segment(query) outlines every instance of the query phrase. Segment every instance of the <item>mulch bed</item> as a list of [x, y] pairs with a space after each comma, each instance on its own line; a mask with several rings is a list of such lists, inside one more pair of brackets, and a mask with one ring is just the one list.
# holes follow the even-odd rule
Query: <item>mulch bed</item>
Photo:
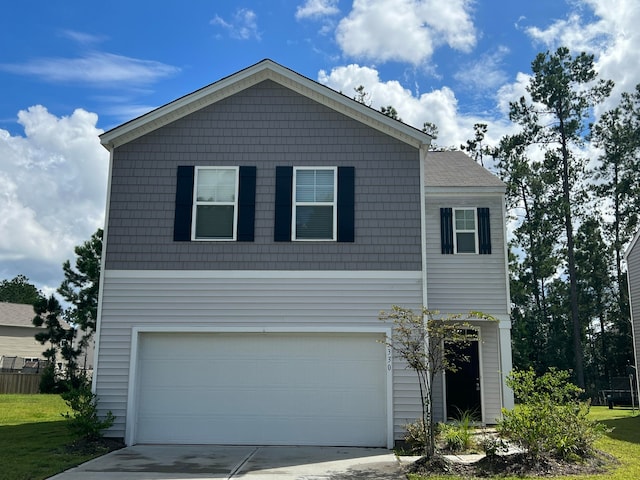
[[93, 455], [97, 454], [101, 455], [126, 447], [122, 439], [112, 438], [100, 438], [91, 440], [81, 439], [74, 442], [66, 447], [66, 452], [79, 455]]
[[580, 461], [572, 462], [550, 457], [534, 458], [525, 453], [519, 453], [486, 457], [474, 463], [467, 464], [451, 461], [440, 454], [430, 458], [424, 457], [418, 460], [409, 467], [409, 472], [419, 474], [423, 476], [442, 475], [452, 475], [481, 478], [507, 476], [520, 476], [549, 477], [567, 475], [590, 474], [601, 474], [618, 465], [617, 459], [606, 453], [597, 451], [590, 457]]

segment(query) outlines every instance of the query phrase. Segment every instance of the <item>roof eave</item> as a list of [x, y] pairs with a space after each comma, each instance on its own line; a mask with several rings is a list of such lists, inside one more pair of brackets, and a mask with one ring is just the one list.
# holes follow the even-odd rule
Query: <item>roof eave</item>
[[159, 128], [212, 104], [231, 96], [266, 80], [271, 80], [347, 116], [417, 148], [429, 145], [431, 141], [431, 136], [397, 120], [391, 118], [346, 96], [280, 65], [270, 60], [264, 60], [254, 65], [167, 104], [100, 135], [102, 145], [109, 150], [116, 148]]
[[448, 195], [450, 196], [475, 194], [482, 195], [505, 195], [506, 191], [506, 186], [425, 186], [425, 195]]

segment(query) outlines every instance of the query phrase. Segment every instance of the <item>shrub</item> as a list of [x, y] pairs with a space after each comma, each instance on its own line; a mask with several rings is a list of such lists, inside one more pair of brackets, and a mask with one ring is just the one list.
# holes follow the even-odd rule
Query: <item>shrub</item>
[[107, 412], [106, 417], [102, 419], [98, 416], [96, 401], [98, 397], [91, 390], [89, 384], [86, 382], [75, 388], [71, 389], [67, 392], [62, 394], [62, 398], [66, 401], [67, 405], [72, 409], [72, 413], [67, 412], [61, 415], [69, 420], [69, 427], [74, 434], [81, 438], [89, 441], [93, 441], [102, 437], [102, 431], [112, 426], [115, 420], [111, 411]]
[[428, 439], [428, 431], [425, 427], [423, 419], [419, 419], [414, 422], [404, 426], [406, 431], [404, 439], [408, 448], [411, 453], [422, 454], [427, 443]]
[[473, 440], [475, 415], [473, 411], [464, 411], [458, 410], [458, 418], [449, 424], [441, 424], [440, 429], [440, 437], [447, 449], [454, 452], [465, 451], [474, 447], [474, 442]]
[[44, 368], [40, 379], [39, 386], [39, 393], [46, 394], [59, 393], [57, 386], [55, 366], [51, 361]]
[[551, 369], [542, 376], [537, 376], [532, 369], [525, 371], [513, 371], [506, 380], [520, 403], [513, 411], [503, 410], [503, 418], [498, 424], [498, 432], [525, 449], [534, 457], [552, 455], [566, 459], [577, 457], [583, 458], [592, 453], [595, 440], [604, 433], [606, 427], [588, 419], [589, 404], [578, 400], [582, 390], [569, 382], [569, 372]]
[[480, 445], [486, 456], [490, 458], [490, 459], [494, 458], [501, 453], [508, 453], [509, 447], [507, 443], [499, 437], [494, 435], [484, 435], [480, 442]]

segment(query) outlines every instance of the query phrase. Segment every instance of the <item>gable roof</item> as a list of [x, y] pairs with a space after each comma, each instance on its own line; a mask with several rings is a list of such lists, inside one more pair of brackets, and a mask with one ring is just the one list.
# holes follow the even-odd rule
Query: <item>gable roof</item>
[[35, 316], [34, 310], [32, 305], [11, 303], [5, 302], [0, 302], [0, 325], [9, 326], [34, 327], [32, 321]]
[[330, 88], [293, 71], [269, 59], [265, 59], [247, 68], [193, 92], [106, 132], [100, 135], [101, 142], [109, 151], [183, 117], [266, 80], [270, 80], [358, 121], [417, 148], [430, 144], [431, 136], [402, 122], [391, 118]]
[[458, 188], [468, 191], [473, 188], [483, 192], [498, 193], [505, 193], [506, 185], [497, 177], [464, 153], [460, 151], [441, 151], [435, 152], [431, 151], [426, 154], [425, 165], [425, 185], [427, 193], [434, 193], [444, 190], [450, 194]]
[[[20, 304], [5, 302], [0, 302], [0, 326], [14, 326], [21, 327], [38, 328], [33, 325], [32, 321], [35, 316], [34, 307], [28, 304]], [[70, 328], [66, 321], [60, 319], [61, 326], [66, 329]]]
[[636, 246], [640, 237], [640, 230], [635, 233], [630, 243], [627, 247], [624, 253], [623, 258], [624, 260], [628, 262], [628, 259], [632, 252]]

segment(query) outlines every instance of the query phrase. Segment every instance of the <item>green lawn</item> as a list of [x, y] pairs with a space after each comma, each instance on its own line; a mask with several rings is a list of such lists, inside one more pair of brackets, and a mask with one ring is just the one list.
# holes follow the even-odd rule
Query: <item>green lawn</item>
[[[640, 479], [640, 417], [636, 408], [634, 416], [631, 409], [622, 409], [618, 408], [610, 410], [606, 407], [591, 407], [591, 417], [615, 429], [597, 442], [597, 448], [612, 454], [620, 460], [621, 465], [610, 472], [599, 475], [579, 475], [553, 478], [557, 480], [635, 480]], [[463, 477], [441, 476], [424, 477], [417, 475], [410, 475], [410, 480], [469, 480]], [[528, 477], [500, 477], [500, 480], [521, 480]]]
[[84, 462], [98, 455], [79, 454], [70, 452], [66, 447], [74, 441], [66, 426], [67, 421], [60, 414], [69, 410], [59, 395], [0, 395], [0, 480], [37, 480], [44, 479]]

